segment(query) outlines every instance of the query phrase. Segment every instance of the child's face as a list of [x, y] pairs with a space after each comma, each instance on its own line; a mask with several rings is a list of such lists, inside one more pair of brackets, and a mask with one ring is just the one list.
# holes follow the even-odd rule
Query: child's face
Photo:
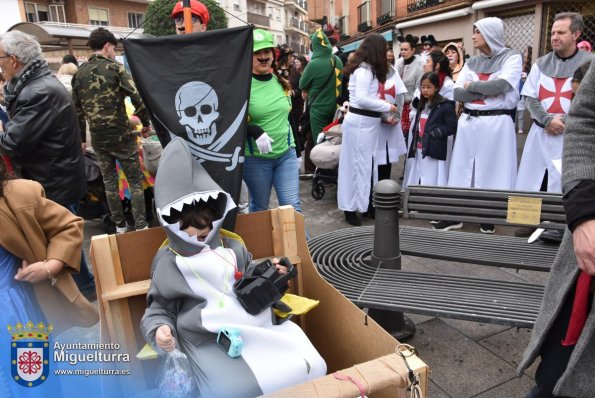
[[208, 235], [211, 230], [211, 228], [207, 226], [207, 227], [200, 229], [193, 226], [190, 226], [185, 229], [182, 231], [186, 233], [191, 237], [196, 236], [197, 240], [200, 242], [205, 242], [206, 239]]
[[420, 90], [423, 97], [427, 99], [432, 99], [436, 93], [437, 92], [437, 88], [427, 79], [421, 82]]

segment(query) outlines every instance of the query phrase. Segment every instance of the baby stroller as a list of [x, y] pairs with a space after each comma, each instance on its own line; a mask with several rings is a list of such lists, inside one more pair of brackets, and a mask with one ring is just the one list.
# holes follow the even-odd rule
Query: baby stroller
[[335, 115], [335, 120], [323, 129], [319, 136], [317, 145], [312, 150], [309, 157], [316, 167], [313, 178], [311, 194], [315, 200], [319, 200], [323, 198], [325, 193], [325, 184], [336, 184], [338, 177], [338, 168], [342, 137], [341, 125], [343, 118], [343, 112], [340, 108]]

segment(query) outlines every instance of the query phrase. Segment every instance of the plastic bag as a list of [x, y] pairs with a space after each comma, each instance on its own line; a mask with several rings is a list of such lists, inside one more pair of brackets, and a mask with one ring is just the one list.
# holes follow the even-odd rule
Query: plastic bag
[[382, 112], [381, 115], [381, 122], [392, 126], [396, 125], [399, 121], [395, 112]]
[[159, 396], [163, 398], [192, 398], [200, 396], [198, 386], [189, 360], [186, 355], [176, 348], [175, 350], [168, 352], [163, 356], [159, 371]]

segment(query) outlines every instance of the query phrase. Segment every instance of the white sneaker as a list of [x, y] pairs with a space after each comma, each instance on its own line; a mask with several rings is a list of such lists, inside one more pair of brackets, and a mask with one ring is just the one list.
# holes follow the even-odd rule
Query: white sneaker
[[119, 234], [125, 233], [128, 232], [128, 228], [126, 224], [124, 227], [120, 227], [116, 226], [116, 233]]
[[145, 227], [138, 229], [135, 230], [137, 231], [148, 230], [149, 228], [149, 227], [147, 224]]
[[437, 230], [448, 231], [454, 229], [459, 229], [463, 227], [463, 223], [462, 222], [454, 221], [439, 221], [438, 223], [433, 225], [432, 229]]

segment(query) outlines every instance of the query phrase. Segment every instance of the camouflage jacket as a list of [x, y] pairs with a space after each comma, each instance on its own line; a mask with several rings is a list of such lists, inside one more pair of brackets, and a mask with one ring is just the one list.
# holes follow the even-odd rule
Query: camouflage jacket
[[76, 107], [83, 140], [85, 142], [85, 118], [88, 122], [91, 134], [95, 137], [103, 133], [111, 135], [102, 138], [108, 140], [119, 139], [113, 136], [129, 133], [130, 129], [124, 99], [129, 95], [136, 110], [135, 114], [139, 117], [144, 126], [149, 126], [148, 115], [133, 81], [122, 64], [98, 54], [93, 54], [90, 59], [79, 68], [72, 81], [72, 93]]

